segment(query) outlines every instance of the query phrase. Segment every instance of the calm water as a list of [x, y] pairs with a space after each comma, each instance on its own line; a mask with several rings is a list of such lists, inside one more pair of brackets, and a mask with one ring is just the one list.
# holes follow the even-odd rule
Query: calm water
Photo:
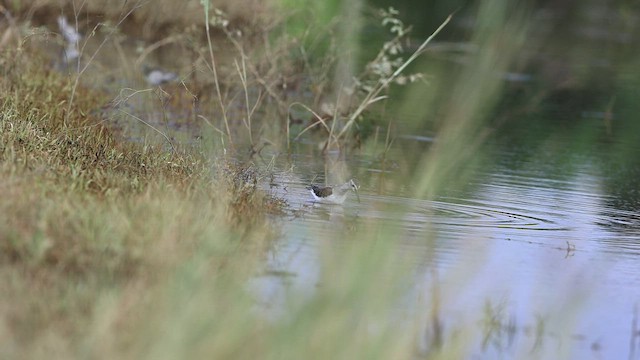
[[[319, 253], [328, 242], [338, 246], [348, 240], [338, 231], [351, 223], [370, 220], [396, 227], [397, 256], [416, 261], [415, 287], [407, 297], [405, 316], [419, 316], [422, 302], [437, 286], [442, 288], [441, 319], [445, 335], [462, 325], [479, 329], [488, 301], [501, 314], [502, 330], [484, 347], [479, 343], [475, 352], [478, 358], [510, 357], [515, 355], [537, 358], [589, 358], [624, 359], [639, 355], [631, 350], [634, 311], [640, 300], [640, 217], [637, 212], [616, 206], [621, 203], [606, 191], [607, 175], [589, 163], [597, 161], [584, 156], [577, 158], [570, 174], [541, 164], [539, 159], [522, 157], [516, 150], [497, 152], [494, 164], [476, 170], [466, 191], [453, 191], [435, 200], [414, 199], [401, 195], [407, 190], [378, 192], [375, 173], [364, 158], [345, 162], [332, 160], [330, 166], [349, 169], [363, 179], [360, 204], [351, 196], [343, 206], [312, 204], [310, 195], [304, 188], [315, 174], [322, 174], [327, 165], [321, 157], [299, 156], [292, 161], [295, 171], [280, 175], [283, 186], [272, 191], [288, 199], [292, 207], [301, 210], [304, 215], [283, 222], [283, 238], [271, 255], [265, 274], [256, 281], [255, 288], [273, 313], [286, 312], [284, 298], [291, 291], [312, 294], [320, 278], [321, 268]], [[519, 158], [517, 169], [513, 167], [513, 157]]]

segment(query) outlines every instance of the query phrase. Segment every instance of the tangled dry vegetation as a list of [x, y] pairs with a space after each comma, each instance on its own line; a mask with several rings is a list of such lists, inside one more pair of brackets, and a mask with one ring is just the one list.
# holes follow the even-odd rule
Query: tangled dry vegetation
[[[402, 44], [410, 30], [398, 18], [398, 12], [393, 9], [382, 11], [371, 20], [389, 31], [390, 40], [382, 43], [379, 53], [369, 61], [361, 73], [348, 73], [340, 78], [335, 73], [357, 59], [349, 59], [337, 38], [356, 35], [343, 33], [335, 23], [322, 24], [311, 14], [303, 13], [295, 14], [296, 22], [308, 16], [310, 23], [302, 34], [293, 35], [286, 29], [291, 14], [278, 13], [269, 7], [276, 2], [234, 1], [211, 2], [207, 1], [168, 2], [161, 0], [152, 3], [143, 1], [126, 2], [117, 6], [96, 0], [83, 2], [74, 7], [70, 2], [51, 0], [35, 4], [17, 3], [10, 12], [43, 28], [42, 37], [51, 36], [64, 47], [64, 42], [56, 31], [56, 19], [61, 13], [68, 17], [71, 31], [78, 31], [81, 42], [73, 47], [83, 64], [80, 78], [86, 78], [84, 63], [96, 62], [111, 54], [118, 54], [101, 66], [100, 73], [116, 79], [133, 76], [156, 54], [166, 54], [164, 61], [171, 64], [177, 80], [158, 94], [122, 88], [114, 103], [121, 107], [146, 95], [164, 100], [150, 104], [153, 109], [161, 108], [181, 114], [176, 120], [190, 127], [210, 128], [216, 135], [214, 142], [224, 143], [225, 148], [248, 145], [250, 153], [258, 153], [267, 145], [291, 149], [291, 141], [296, 141], [302, 136], [311, 136], [323, 150], [357, 148], [368, 136], [390, 130], [389, 120], [379, 121], [368, 113], [373, 106], [384, 108], [391, 86], [403, 85], [420, 79], [419, 74], [403, 74], [404, 70], [423, 50], [444, 24], [410, 57], [406, 58]], [[141, 41], [134, 58], [128, 59], [122, 48], [123, 39]], [[123, 121], [140, 121], [134, 114], [126, 113]], [[348, 45], [357, 48], [357, 43]]]
[[0, 315], [3, 336], [15, 345], [4, 353], [11, 357], [34, 345], [36, 354], [44, 338], [54, 336], [61, 341], [72, 341], [74, 336], [54, 335], [61, 330], [68, 335], [79, 335], [93, 305], [109, 288], [131, 286], [144, 293], [161, 278], [205, 248], [211, 256], [207, 263], [212, 274], [248, 256], [232, 257], [237, 250], [260, 257], [274, 234], [264, 217], [274, 207], [272, 199], [257, 189], [257, 174], [242, 167], [181, 150], [168, 152], [163, 147], [119, 142], [90, 112], [105, 100], [103, 95], [81, 87], [77, 87], [74, 103], [68, 103], [73, 86], [67, 78], [47, 69], [35, 54], [24, 48], [2, 54], [0, 60], [0, 91], [4, 94], [0, 103], [0, 246]]

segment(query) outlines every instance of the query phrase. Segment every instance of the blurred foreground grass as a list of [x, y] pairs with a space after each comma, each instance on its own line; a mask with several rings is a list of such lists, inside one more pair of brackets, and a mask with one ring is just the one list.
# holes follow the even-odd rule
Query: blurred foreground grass
[[[438, 292], [422, 294], [419, 315], [403, 313], [403, 302], [414, 284], [411, 254], [398, 259], [395, 240], [405, 235], [400, 229], [387, 227], [372, 220], [361, 220], [354, 228], [335, 226], [332, 233], [337, 242], [320, 247], [320, 279], [312, 294], [287, 293], [284, 302], [285, 314], [274, 319], [248, 284], [262, 271], [262, 264], [277, 231], [266, 215], [278, 204], [256, 188], [257, 174], [252, 170], [185, 150], [167, 152], [160, 146], [118, 142], [92, 113], [109, 99], [79, 86], [71, 105], [72, 81], [45, 68], [30, 50], [5, 51], [0, 57], [2, 99], [0, 113], [0, 316], [0, 358], [127, 358], [136, 359], [219, 358], [324, 359], [383, 358], [467, 358], [484, 336], [473, 324], [444, 330], [438, 315]], [[420, 120], [408, 124], [410, 131], [420, 133], [428, 114], [439, 114], [438, 142], [430, 149], [406, 148], [406, 163], [419, 165], [401, 169], [395, 181], [411, 188], [416, 197], [431, 198], [443, 187], [466, 183], [465, 170], [483, 157], [477, 152], [491, 130], [488, 118], [501, 96], [503, 82], [499, 75], [507, 70], [523, 45], [527, 26], [522, 13], [505, 13], [506, 1], [484, 1], [478, 10], [478, 31], [470, 40], [478, 50], [468, 58], [470, 64], [455, 77], [439, 79], [435, 73], [429, 86], [407, 91], [403, 110]], [[498, 315], [487, 311], [497, 328], [503, 326]], [[250, 127], [235, 119], [236, 128]], [[358, 118], [359, 125], [366, 125], [367, 117]], [[101, 2], [89, 2], [90, 6], [101, 7]]]

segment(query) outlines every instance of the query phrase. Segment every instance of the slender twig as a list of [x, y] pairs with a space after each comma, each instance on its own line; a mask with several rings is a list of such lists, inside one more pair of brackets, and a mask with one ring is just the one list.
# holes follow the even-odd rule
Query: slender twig
[[[334, 137], [334, 130], [337, 122], [338, 114], [338, 110], [340, 106], [341, 102], [341, 98], [342, 92], [341, 90], [338, 94], [338, 99], [337, 97], [336, 105], [333, 110], [333, 117], [331, 126], [327, 140], [323, 149], [324, 153], [327, 149], [331, 148], [332, 142], [332, 137]], [[336, 137], [335, 142], [338, 143], [338, 139]]]
[[174, 152], [176, 152], [175, 146], [173, 144], [168, 136], [164, 133], [158, 129], [147, 122], [136, 116], [132, 114], [121, 109], [117, 110], [124, 114], [129, 116], [142, 123], [149, 127], [158, 133], [165, 138], [165, 139], [169, 144]]
[[[278, 105], [283, 108], [287, 105], [276, 92], [276, 90], [274, 90], [272, 85], [268, 84], [266, 80], [261, 76], [259, 71], [256, 66], [252, 63], [250, 58], [247, 56], [241, 43], [237, 41], [233, 34], [226, 28], [221, 29], [225, 32], [227, 38], [240, 54], [245, 64], [242, 64], [247, 66], [249, 71], [253, 76], [256, 82], [264, 87], [268, 95], [278, 103]], [[276, 64], [272, 64], [273, 60], [271, 60], [277, 56], [266, 55], [266, 59], [269, 61], [271, 68], [276, 68]], [[266, 45], [265, 43], [265, 48], [268, 48], [268, 41]], [[266, 52], [269, 54], [269, 51]]]
[[209, 8], [210, 4], [209, 0], [201, 0], [202, 5], [203, 4], [205, 12], [205, 24], [207, 39], [209, 55], [210, 55], [211, 63], [210, 70], [212, 71], [214, 78], [214, 83], [219, 103], [221, 109], [226, 130], [230, 145], [233, 146], [233, 141], [231, 135], [226, 109], [222, 96], [220, 88], [219, 81], [217, 73], [217, 68], [214, 55], [210, 33]]
[[136, 66], [139, 66], [149, 54], [161, 47], [177, 42], [185, 37], [182, 35], [174, 35], [167, 37], [156, 42], [144, 48], [140, 55], [136, 58], [135, 63]]
[[251, 121], [253, 113], [259, 104], [261, 100], [261, 94], [259, 95], [257, 100], [253, 107], [250, 107], [249, 103], [249, 99], [247, 77], [244, 53], [243, 52], [241, 57], [242, 65], [242, 69], [237, 61], [238, 60], [234, 61], [235, 66], [240, 78], [243, 88], [245, 96], [246, 117], [243, 121], [248, 130], [249, 134], [249, 138], [252, 148], [254, 145], [252, 134], [252, 126]]
[[221, 130], [219, 129], [214, 125], [204, 116], [199, 114], [197, 117], [202, 119], [203, 120], [209, 125], [216, 131], [222, 135], [223, 136], [226, 134]]
[[416, 59], [423, 52], [426, 47], [441, 30], [450, 22], [452, 15], [449, 15], [446, 19], [419, 47], [401, 66], [396, 69], [396, 71], [387, 78], [379, 81], [363, 100], [356, 109], [350, 116], [349, 119], [338, 134], [336, 138], [340, 139], [355, 122], [360, 115], [372, 104], [385, 98], [385, 96], [379, 96], [380, 92], [384, 89], [397, 77], [401, 74], [404, 69]]
[[[329, 132], [331, 133], [331, 129], [326, 123], [322, 117], [307, 106], [303, 104], [298, 102], [294, 102], [289, 106], [289, 110], [293, 105], [298, 105], [302, 107], [313, 114], [316, 118], [317, 119], [313, 124], [309, 125], [298, 134], [294, 139], [295, 140], [296, 140], [307, 131], [320, 124]], [[333, 137], [337, 142], [337, 139], [335, 139], [335, 134]]]
[[[133, 7], [124, 15], [120, 19], [117, 24], [113, 27], [111, 31], [102, 41], [84, 66], [85, 67], [80, 68], [80, 64], [78, 62], [78, 73], [75, 77], [74, 83], [72, 87], [72, 92], [69, 101], [64, 121], [65, 127], [69, 117], [71, 116], [71, 109], [79, 83], [80, 78], [92, 63], [95, 58], [107, 41], [109, 41], [118, 28], [124, 21], [127, 18], [136, 10], [145, 4], [141, 1], [137, 1]], [[78, 22], [77, 20], [78, 16], [77, 12], [74, 10], [76, 19], [76, 28]], [[86, 40], [81, 50], [82, 54], [87, 43]], [[99, 24], [94, 27], [93, 31], [94, 31], [102, 24]]]

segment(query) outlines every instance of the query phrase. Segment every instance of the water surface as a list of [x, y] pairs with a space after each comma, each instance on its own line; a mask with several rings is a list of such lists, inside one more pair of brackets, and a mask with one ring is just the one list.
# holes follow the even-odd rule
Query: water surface
[[[264, 274], [255, 284], [273, 313], [286, 312], [284, 297], [293, 290], [311, 295], [318, 284], [322, 268], [318, 254], [328, 241], [338, 246], [349, 242], [339, 232], [354, 224], [371, 220], [395, 228], [396, 256], [415, 262], [414, 286], [402, 311], [407, 317], [424, 315], [424, 298], [438, 287], [442, 292], [441, 317], [445, 334], [463, 326], [478, 327], [488, 307], [500, 315], [502, 330], [487, 344], [478, 343], [473, 353], [482, 358], [521, 355], [522, 349], [532, 349], [528, 356], [543, 358], [562, 356], [572, 358], [629, 358], [632, 354], [634, 312], [640, 298], [640, 217], [636, 211], [617, 206], [621, 202], [606, 189], [611, 177], [594, 164], [600, 160], [586, 156], [576, 156], [571, 171], [540, 160], [517, 148], [502, 147], [495, 154], [492, 164], [477, 169], [465, 190], [454, 189], [431, 201], [407, 197], [408, 190], [379, 192], [380, 176], [366, 159], [349, 159], [344, 166], [361, 177], [361, 204], [353, 196], [342, 206], [314, 204], [305, 188], [314, 175], [323, 174], [327, 166], [324, 157], [299, 155], [291, 160], [297, 172], [282, 174], [280, 180], [287, 190], [275, 190], [304, 214], [283, 222], [283, 238], [271, 255]], [[314, 181], [323, 182], [321, 176]]]

